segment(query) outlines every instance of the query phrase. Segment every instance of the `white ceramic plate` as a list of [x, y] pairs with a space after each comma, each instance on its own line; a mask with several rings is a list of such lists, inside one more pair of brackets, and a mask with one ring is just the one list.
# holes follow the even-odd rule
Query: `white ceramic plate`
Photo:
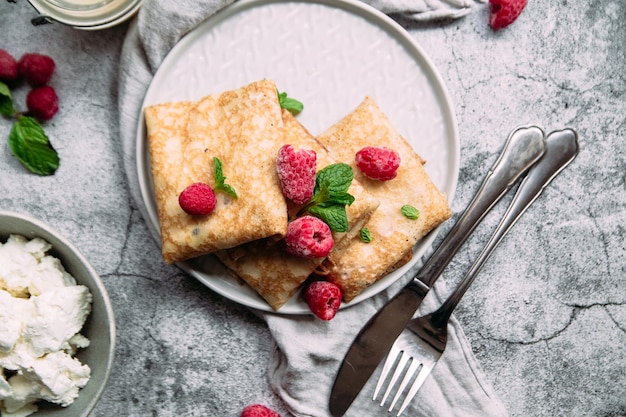
[[[352, 110], [368, 95], [373, 97], [395, 126], [427, 162], [426, 169], [436, 185], [452, 199], [456, 186], [459, 163], [459, 143], [455, 116], [445, 88], [435, 68], [407, 32], [384, 14], [358, 1], [319, 0], [315, 1], [243, 0], [233, 4], [200, 25], [181, 40], [170, 52], [159, 68], [146, 94], [143, 106], [169, 101], [194, 100], [207, 95], [237, 88], [263, 78], [275, 80], [278, 89], [303, 102], [305, 107], [299, 118], [312, 134], [319, 134]], [[237, 282], [212, 255], [180, 264], [182, 268], [219, 294], [247, 306], [267, 311], [272, 310], [254, 290]], [[152, 189], [144, 119], [140, 118], [137, 134], [138, 171], [142, 195], [153, 232], [158, 237], [158, 217]], [[425, 252], [436, 235], [432, 233], [415, 247], [413, 261], [374, 284], [348, 305], [353, 305], [385, 289], [404, 274]], [[297, 295], [278, 311], [285, 314], [309, 313], [308, 307]]]

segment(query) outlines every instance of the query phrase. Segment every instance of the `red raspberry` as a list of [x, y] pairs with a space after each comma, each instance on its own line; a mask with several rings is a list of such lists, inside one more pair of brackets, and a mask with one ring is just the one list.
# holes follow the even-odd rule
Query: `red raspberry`
[[306, 258], [326, 257], [334, 245], [334, 241], [329, 226], [324, 222], [318, 218], [309, 215], [305, 215], [294, 220], [289, 223], [285, 239], [286, 251], [295, 256]]
[[18, 79], [18, 66], [15, 58], [6, 51], [0, 48], [0, 81], [7, 83], [12, 83]]
[[31, 115], [35, 118], [41, 121], [45, 121], [50, 119], [58, 112], [58, 98], [54, 89], [49, 86], [43, 86], [32, 89], [28, 94], [26, 98], [26, 105]]
[[341, 304], [342, 294], [340, 288], [335, 284], [328, 281], [313, 281], [306, 289], [304, 295], [305, 300], [313, 313], [319, 318], [326, 321], [331, 320], [336, 314]]
[[214, 191], [210, 186], [204, 183], [197, 182], [186, 187], [179, 196], [179, 205], [185, 212], [191, 215], [199, 215], [199, 216], [211, 214], [215, 208], [217, 201]]
[[241, 414], [241, 417], [282, 417], [278, 413], [262, 405], [258, 404], [253, 404], [255, 405], [250, 405], [244, 408]]
[[509, 25], [515, 21], [527, 4], [528, 0], [490, 0], [490, 26], [495, 30], [503, 28]]
[[292, 145], [286, 144], [279, 149], [276, 163], [277, 171], [281, 184], [284, 195], [298, 205], [306, 204], [312, 197], [315, 185], [316, 163], [316, 153], [312, 150], [300, 150], [296, 152]]
[[33, 87], [43, 86], [47, 84], [51, 78], [55, 68], [55, 63], [53, 59], [46, 55], [35, 53], [27, 53], [22, 56], [18, 62], [18, 66], [19, 74], [25, 79], [27, 83]]
[[356, 153], [355, 158], [356, 164], [363, 174], [372, 179], [384, 181], [390, 180], [396, 177], [398, 168], [400, 164], [400, 157], [396, 151], [380, 146], [382, 147], [365, 147]]

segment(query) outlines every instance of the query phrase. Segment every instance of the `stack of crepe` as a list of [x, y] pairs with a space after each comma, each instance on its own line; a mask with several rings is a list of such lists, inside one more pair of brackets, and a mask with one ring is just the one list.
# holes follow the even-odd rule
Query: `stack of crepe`
[[[269, 80], [262, 80], [235, 90], [208, 96], [196, 102], [170, 102], [147, 107], [145, 112], [155, 196], [159, 217], [163, 259], [168, 263], [179, 262], [210, 253], [215, 254], [225, 266], [262, 296], [274, 310], [278, 310], [312, 274], [323, 274], [341, 288], [345, 302], [349, 302], [364, 289], [411, 258], [414, 244], [451, 215], [445, 196], [437, 190], [423, 168], [424, 162], [391, 124], [372, 99], [367, 98], [350, 114], [316, 139], [290, 113], [280, 108], [275, 84]], [[313, 149], [317, 155], [317, 171], [337, 161], [352, 165], [356, 177], [347, 191], [355, 197], [354, 203], [346, 208], [349, 230], [344, 233], [333, 233], [335, 244], [327, 258], [304, 259], [287, 254], [281, 244], [288, 222], [302, 209], [283, 197], [275, 166], [277, 151], [287, 143], [297, 149]], [[218, 157], [222, 163], [226, 180], [238, 193], [237, 200], [218, 192], [218, 205], [210, 216], [190, 216], [178, 206], [178, 194], [192, 182], [204, 182], [214, 187], [213, 157]], [[373, 181], [362, 175], [354, 163], [354, 154], [364, 146], [385, 146], [399, 152], [402, 161], [396, 178], [387, 182]], [[399, 208], [406, 203], [419, 209], [420, 214], [417, 220], [406, 219]], [[366, 226], [374, 237], [370, 243], [364, 243], [358, 235]]]

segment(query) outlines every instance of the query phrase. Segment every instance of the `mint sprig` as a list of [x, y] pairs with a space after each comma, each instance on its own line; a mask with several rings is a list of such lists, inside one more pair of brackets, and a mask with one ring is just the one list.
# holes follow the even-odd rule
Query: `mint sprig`
[[317, 172], [313, 198], [301, 209], [300, 213], [307, 211], [312, 215], [317, 217], [327, 223], [332, 232], [348, 232], [348, 220], [345, 206], [352, 204], [356, 198], [347, 192], [350, 186], [354, 176], [352, 168], [348, 165], [344, 163], [332, 164]]
[[287, 92], [281, 92], [283, 93], [277, 91], [279, 103], [281, 107], [287, 110], [294, 115], [299, 114], [304, 109], [303, 103], [295, 99], [288, 97]]
[[222, 162], [216, 157], [213, 158], [214, 166], [215, 190], [220, 191], [236, 199], [239, 198], [234, 188], [230, 185], [225, 183], [226, 178], [223, 174]]
[[33, 173], [44, 176], [54, 174], [59, 165], [59, 158], [57, 153], [52, 146], [43, 129], [36, 120], [31, 117], [23, 116], [19, 116], [17, 120], [14, 124], [8, 138], [9, 145], [12, 152], [23, 165]]
[[8, 138], [9, 147], [16, 158], [32, 173], [44, 176], [51, 175], [55, 173], [59, 166], [59, 158], [57, 153], [52, 146], [40, 123], [32, 117], [26, 116], [19, 112], [15, 109], [11, 92], [8, 86], [4, 83], [0, 82], [0, 115], [9, 118], [15, 118], [14, 122]]

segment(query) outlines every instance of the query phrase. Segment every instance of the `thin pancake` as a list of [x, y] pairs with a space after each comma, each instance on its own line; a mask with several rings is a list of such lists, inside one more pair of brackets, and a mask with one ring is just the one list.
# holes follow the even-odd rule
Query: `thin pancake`
[[[316, 269], [323, 262], [323, 258], [309, 259], [300, 258], [287, 254], [282, 248], [281, 244], [270, 239], [262, 241], [258, 241], [216, 253], [219, 259], [238, 276], [244, 280], [262, 296], [274, 310], [278, 310], [297, 290], [301, 285]], [[355, 202], [346, 208], [350, 230], [346, 233], [333, 233], [335, 245], [332, 251], [341, 250], [345, 243], [358, 233], [361, 227], [370, 217], [380, 202], [366, 192], [358, 182], [354, 181], [348, 191], [355, 197]], [[317, 166], [318, 170], [335, 162], [328, 153], [302, 125], [287, 111], [283, 111], [283, 119], [285, 130], [285, 144], [291, 144], [296, 150], [303, 149], [313, 149], [317, 155]], [[302, 208], [290, 202], [289, 208], [292, 218]]]
[[[173, 263], [271, 236], [285, 236], [287, 225], [287, 209], [274, 167], [274, 155], [284, 141], [281, 111], [273, 81], [263, 80], [235, 90], [205, 97], [196, 103], [184, 102], [160, 104], [146, 108], [145, 113], [155, 195], [159, 216], [163, 257], [166, 262]], [[234, 199], [220, 192], [216, 193], [218, 201], [214, 212], [207, 216], [193, 216], [186, 213], [178, 206], [178, 195], [192, 182], [204, 182], [215, 188], [213, 157], [219, 158], [222, 163], [226, 182], [236, 190], [238, 198]]]
[[[345, 250], [333, 252], [324, 262], [323, 268], [328, 274], [327, 278], [342, 288], [344, 300], [348, 302], [387, 273], [408, 260], [413, 247], [422, 237], [452, 215], [445, 195], [438, 190], [426, 173], [422, 159], [396, 130], [374, 101], [368, 96], [356, 109], [317, 138], [331, 153], [336, 160], [351, 164], [355, 172], [355, 177], [367, 191], [380, 201], [380, 205], [365, 226], [371, 233], [374, 239], [369, 243], [364, 243], [358, 236], [351, 239]], [[355, 154], [365, 146], [385, 146], [399, 153], [401, 162], [395, 179], [388, 181], [376, 181], [365, 177], [356, 166], [354, 160]], [[401, 214], [401, 206], [409, 204], [420, 211], [418, 220], [412, 220]]]

